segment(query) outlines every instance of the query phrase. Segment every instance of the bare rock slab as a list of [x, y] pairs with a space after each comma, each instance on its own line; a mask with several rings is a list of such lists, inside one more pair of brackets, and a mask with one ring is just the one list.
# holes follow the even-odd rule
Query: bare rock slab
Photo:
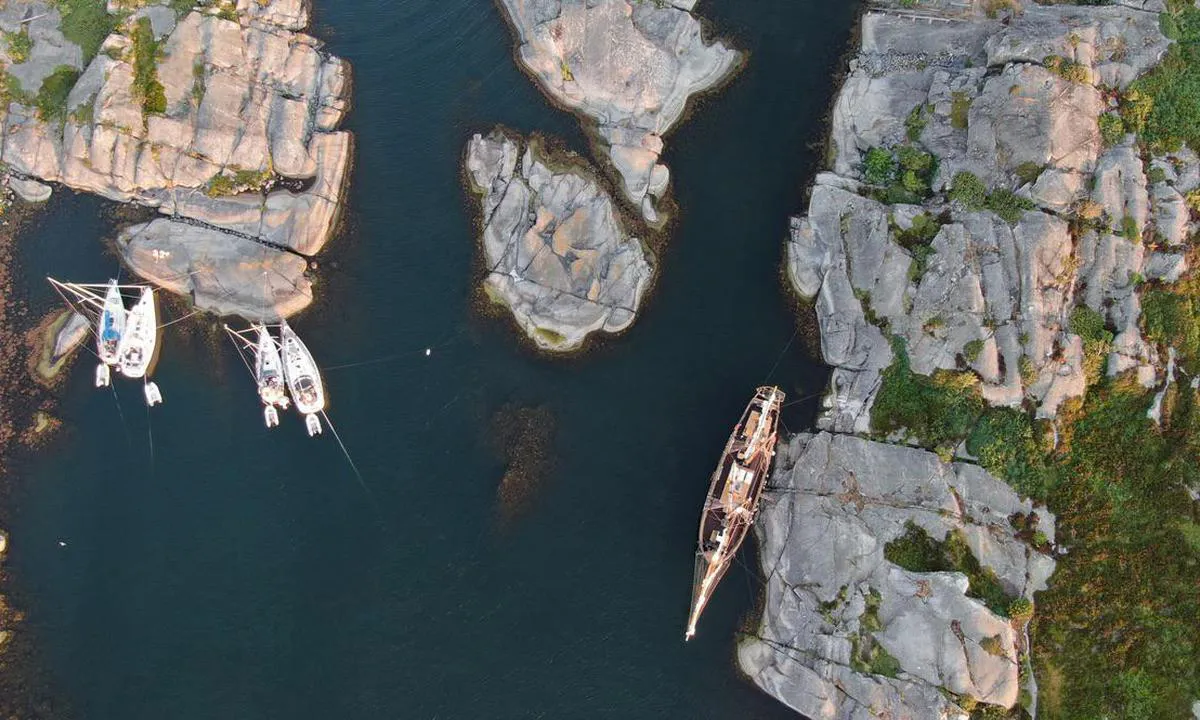
[[[813, 720], [856, 720], [877, 717], [922, 719], [968, 717], [948, 693], [1006, 707], [1016, 704], [1020, 690], [1017, 648], [1020, 640], [1010, 623], [968, 594], [968, 577], [956, 572], [919, 573], [904, 569], [884, 558], [885, 545], [905, 533], [911, 522], [939, 541], [953, 532], [962, 533], [982, 566], [992, 570], [1009, 594], [1027, 597], [1044, 588], [1055, 563], [1018, 540], [1008, 518], [1012, 513], [1038, 514], [1040, 526], [1053, 533], [1053, 516], [1019, 498], [1007, 485], [973, 465], [943, 463], [932, 453], [840, 434], [795, 435], [781, 448], [757, 526], [761, 561], [767, 580], [765, 610], [757, 633], [738, 647], [739, 666], [764, 690]], [[869, 672], [851, 660], [855, 647], [876, 644], [897, 661], [888, 673]]]
[[297, 254], [265, 245], [251, 238], [211, 227], [158, 217], [151, 222], [124, 228], [118, 239], [118, 246], [127, 265], [141, 277], [172, 292], [190, 298], [197, 308], [220, 315], [236, 314], [251, 320], [274, 321], [300, 311], [312, 302], [312, 285], [306, 274], [307, 261]]
[[719, 85], [739, 63], [739, 53], [721, 42], [705, 43], [700, 22], [690, 11], [694, 1], [646, 2], [635, 0], [502, 0], [501, 4], [516, 31], [520, 44], [518, 55], [521, 63], [553, 101], [587, 119], [622, 181], [622, 191], [652, 226], [665, 222], [657, 205], [669, 185], [669, 170], [658, 161], [663, 149], [663, 136], [682, 118], [689, 98]]
[[[184, 223], [165, 222], [127, 229], [124, 239], [154, 237], [154, 249], [184, 266], [188, 257], [203, 266], [203, 258], [222, 258], [208, 278], [167, 282], [164, 286], [194, 295], [204, 308], [251, 318], [289, 315], [312, 301], [311, 286], [299, 278], [306, 259], [273, 250], [272, 272], [285, 279], [263, 294], [257, 276], [247, 288], [237, 285], [254, 274], [234, 270], [239, 251], [247, 267], [261, 266], [263, 244], [308, 256], [319, 253], [331, 237], [341, 215], [353, 150], [351, 134], [336, 130], [349, 106], [350, 66], [325, 51], [320, 41], [302, 32], [309, 20], [307, 0], [231, 0], [177, 13], [165, 0], [110, 0], [108, 10], [121, 20], [90, 61], [61, 33], [62, 14], [45, 0], [10, 0], [0, 8], [0, 28], [10, 32], [30, 17], [32, 48], [22, 63], [0, 46], [0, 58], [25, 92], [0, 111], [0, 159], [22, 178], [58, 183], [113, 200], [148, 206]], [[162, 86], [161, 108], [145, 102], [135, 84], [133, 36], [147, 26], [154, 43], [154, 81]], [[60, 117], [45, 117], [31, 103], [47, 78], [62, 70], [79, 71]], [[159, 281], [167, 275], [137, 252], [149, 239], [123, 243], [130, 264], [144, 279]], [[221, 301], [207, 284], [220, 282]], [[275, 303], [266, 311], [260, 303], [269, 297]]]
[[537, 139], [528, 141], [498, 130], [486, 136], [476, 134], [468, 144], [465, 163], [469, 180], [482, 205], [482, 245], [486, 270], [485, 289], [490, 297], [508, 307], [517, 323], [540, 348], [552, 351], [574, 351], [592, 332], [618, 333], [632, 324], [654, 271], [640, 240], [628, 234], [615, 203], [578, 159], [553, 158]]

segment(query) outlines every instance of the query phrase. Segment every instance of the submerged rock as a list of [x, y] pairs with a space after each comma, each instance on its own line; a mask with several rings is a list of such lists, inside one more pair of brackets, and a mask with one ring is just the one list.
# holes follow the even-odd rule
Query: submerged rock
[[578, 160], [555, 158], [535, 139], [528, 142], [498, 130], [487, 136], [475, 135], [469, 143], [465, 162], [472, 189], [480, 196], [483, 216], [482, 244], [486, 268], [485, 289], [492, 298], [508, 307], [519, 325], [539, 347], [557, 352], [577, 349], [589, 334], [597, 331], [620, 332], [633, 323], [643, 295], [654, 272], [641, 241], [627, 232], [614, 202]]
[[1016, 704], [1021, 687], [1017, 661], [1023, 641], [1010, 622], [969, 593], [968, 577], [958, 572], [912, 572], [886, 559], [884, 547], [916, 526], [934, 540], [945, 540], [954, 532], [1010, 596], [1028, 598], [1045, 587], [1055, 561], [1019, 541], [1008, 517], [1016, 513], [1038, 517], [1038, 527], [1053, 539], [1053, 516], [1021, 499], [1006, 485], [974, 465], [942, 463], [933, 453], [848, 436], [825, 434], [795, 436], [781, 447], [757, 524], [761, 562], [767, 583], [763, 617], [758, 631], [738, 646], [740, 667], [766, 691], [813, 720], [966, 718], [955, 697], [1009, 707]]
[[[318, 253], [330, 237], [340, 214], [352, 149], [350, 134], [335, 130], [348, 106], [349, 70], [345, 62], [326, 53], [318, 40], [299, 32], [308, 20], [303, 0], [239, 0], [231, 17], [228, 7], [198, 7], [177, 17], [166, 0], [148, 3], [120, 23], [85, 68], [80, 49], [62, 36], [60, 13], [40, 0], [11, 0], [0, 11], [0, 27], [35, 15], [32, 50], [26, 63], [15, 63], [11, 48], [0, 50], [26, 94], [0, 113], [4, 131], [2, 158], [16, 172], [123, 202], [139, 203], [180, 219], [238, 233], [306, 255]], [[247, 242], [221, 248], [222, 262], [194, 265], [188, 271], [214, 274], [192, 290], [202, 309], [272, 318], [295, 312], [312, 300], [302, 261], [282, 253], [261, 254], [259, 243]], [[156, 226], [158, 249], [199, 259], [211, 248], [189, 249], [185, 244], [205, 234], [174, 224]], [[239, 257], [267, 266], [279, 278], [270, 308], [262, 307], [263, 294], [241, 284], [249, 275], [234, 262]], [[52, 116], [34, 108], [32, 100], [54, 76], [72, 83], [61, 110]], [[152, 82], [137, 81], [134, 67], [140, 53], [155, 53]], [[288, 187], [303, 187], [297, 193], [277, 186], [286, 178]], [[221, 287], [221, 298], [200, 288]], [[135, 272], [149, 269], [148, 263], [134, 262]], [[142, 277], [157, 281], [161, 274], [149, 271]]]
[[30, 348], [30, 360], [35, 378], [46, 383], [52, 383], [80, 346], [87, 340], [90, 330], [89, 322], [85, 316], [72, 310], [68, 310], [52, 314], [31, 331], [27, 344]]
[[647, 1], [635, 0], [502, 0], [501, 4], [519, 36], [519, 61], [555, 103], [586, 117], [622, 181], [625, 198], [640, 208], [645, 220], [653, 225], [665, 222], [658, 205], [669, 184], [669, 169], [658, 160], [663, 150], [663, 137], [682, 117], [690, 97], [719, 85], [739, 63], [739, 54], [720, 41], [706, 45], [700, 21], [690, 13], [695, 0]]

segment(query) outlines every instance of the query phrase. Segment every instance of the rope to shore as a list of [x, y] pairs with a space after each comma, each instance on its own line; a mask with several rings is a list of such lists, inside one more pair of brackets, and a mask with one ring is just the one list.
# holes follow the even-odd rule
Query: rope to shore
[[799, 333], [799, 327], [796, 327], [784, 348], [777, 358], [769, 373], [767, 375], [763, 382], [765, 384], [770, 381], [770, 379], [778, 368], [787, 352], [789, 351]]

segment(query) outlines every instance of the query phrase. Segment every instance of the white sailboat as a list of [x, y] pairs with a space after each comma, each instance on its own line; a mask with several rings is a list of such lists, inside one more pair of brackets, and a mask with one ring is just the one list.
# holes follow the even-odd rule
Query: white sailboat
[[96, 371], [96, 387], [107, 387], [111, 381], [110, 366], [116, 365], [119, 360], [119, 347], [125, 331], [127, 313], [116, 279], [109, 281], [96, 329], [97, 353], [100, 362]]
[[305, 417], [306, 426], [310, 437], [322, 433], [322, 428], [318, 413], [324, 410], [326, 403], [322, 381], [318, 368], [307, 347], [285, 321], [280, 322], [280, 335], [284, 372], [288, 389], [297, 408]]
[[[152, 287], [143, 287], [140, 297], [128, 314], [127, 325], [119, 346], [119, 371], [127, 377], [135, 379], [145, 378], [153, 359], [157, 344], [158, 325], [154, 291]], [[163, 401], [156, 383], [146, 381], [144, 390], [148, 405], [153, 406]]]
[[287, 409], [289, 403], [283, 373], [283, 364], [277, 341], [273, 338], [265, 325], [257, 324], [252, 327], [257, 332], [257, 340], [255, 346], [255, 377], [260, 398], [264, 404], [264, 417], [268, 429], [279, 424], [278, 408]]
[[[132, 378], [145, 378], [153, 362], [157, 344], [157, 315], [153, 288], [145, 285], [121, 285], [114, 279], [105, 284], [87, 284], [62, 282], [52, 278], [47, 278], [67, 304], [90, 319], [96, 338], [96, 353], [100, 361], [96, 371], [96, 387], [104, 387], [111, 384], [111, 369]], [[147, 381], [143, 387], [147, 403], [152, 406], [162, 402], [161, 392], [155, 383]], [[132, 310], [126, 308], [127, 295], [137, 292], [137, 299]]]

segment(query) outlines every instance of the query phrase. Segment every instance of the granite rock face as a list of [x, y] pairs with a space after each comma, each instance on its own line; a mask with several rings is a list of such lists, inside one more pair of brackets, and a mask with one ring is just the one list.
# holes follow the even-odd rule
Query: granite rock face
[[[3, 58], [28, 95], [37, 96], [45, 79], [63, 66], [80, 72], [59, 117], [46, 117], [23, 98], [2, 112], [4, 133], [0, 156], [15, 174], [158, 209], [166, 218], [151, 223], [153, 234], [136, 227], [123, 232], [126, 259], [142, 277], [158, 282], [168, 275], [189, 274], [191, 281], [166, 283], [171, 290], [188, 290], [200, 309], [271, 319], [297, 311], [312, 300], [303, 257], [318, 253], [331, 235], [340, 216], [352, 151], [351, 135], [336, 130], [348, 106], [349, 66], [324, 52], [319, 41], [300, 32], [308, 20], [303, 0], [238, 0], [233, 20], [228, 7], [201, 7], [178, 16], [164, 1], [143, 3], [105, 39], [99, 53], [84, 66], [81, 50], [62, 36], [60, 12], [41, 0], [11, 0], [0, 11], [0, 26], [7, 30], [31, 16], [32, 51], [25, 63]], [[165, 102], [157, 110], [135, 80], [138, 25], [148, 25], [156, 47], [155, 77]], [[252, 273], [237, 260], [264, 267], [279, 280], [265, 294], [260, 276], [246, 283]], [[147, 254], [137, 238], [154, 236], [154, 254]], [[115, 11], [128, 11], [127, 2], [109, 2]]]
[[645, 220], [653, 226], [666, 222], [657, 205], [669, 186], [669, 169], [658, 160], [663, 150], [663, 137], [682, 117], [689, 98], [719, 85], [739, 63], [739, 53], [720, 42], [706, 44], [700, 21], [690, 13], [695, 0], [644, 1], [638, 0], [502, 0], [501, 4], [519, 37], [519, 61], [554, 102], [585, 118], [621, 179], [625, 197], [640, 209]]
[[[1151, 185], [1136, 149], [1127, 143], [1105, 148], [1097, 118], [1108, 109], [1098, 86], [1124, 87], [1159, 61], [1168, 46], [1155, 14], [1127, 4], [1099, 7], [1025, 5], [1021, 13], [995, 20], [966, 11], [931, 23], [894, 7], [875, 8], [863, 17], [862, 47], [835, 105], [831, 132], [834, 154], [832, 171], [818, 176], [807, 216], [793, 220], [788, 249], [789, 275], [801, 295], [815, 298], [825, 360], [835, 368], [821, 428], [842, 432], [866, 432], [881, 371], [892, 362], [892, 348], [881, 326], [905, 341], [915, 373], [968, 369], [979, 377], [985, 400], [996, 406], [1036, 405], [1038, 417], [1053, 418], [1065, 400], [1081, 396], [1087, 387], [1082, 339], [1070, 332], [1070, 316], [1078, 304], [1100, 312], [1116, 336], [1107, 370], [1113, 374], [1135, 368], [1144, 384], [1154, 385], [1160, 360], [1140, 332], [1136, 284], [1143, 278], [1178, 278], [1188, 262], [1179, 245], [1194, 231], [1183, 198], [1196, 181], [1173, 172]], [[864, 156], [873, 148], [921, 150], [938, 158], [928, 197], [918, 206], [891, 205], [875, 200], [884, 189], [869, 185]], [[973, 174], [990, 193], [1012, 198], [1004, 218], [988, 207], [951, 202], [950, 185], [960, 172]], [[905, 235], [917, 219], [936, 233], [921, 243]], [[1160, 158], [1154, 166], [1189, 167], [1178, 158]], [[1070, 224], [1082, 217], [1089, 229], [1076, 237]]]
[[[1007, 707], [1016, 704], [1021, 688], [1018, 650], [1025, 642], [1010, 622], [970, 596], [967, 576], [954, 572], [919, 573], [904, 569], [884, 558], [885, 546], [915, 524], [937, 541], [959, 533], [983, 567], [993, 570], [1008, 595], [1029, 598], [1044, 587], [1055, 563], [1017, 539], [1008, 517], [1015, 513], [1038, 516], [1038, 527], [1053, 539], [1053, 516], [1020, 500], [1009, 487], [973, 464], [944, 464], [933, 453], [847, 436], [797, 434], [781, 447], [759, 517], [760, 562], [767, 579], [765, 610], [757, 633], [739, 644], [740, 667], [764, 690], [813, 720], [864, 720], [886, 716], [895, 720], [964, 719], [968, 716], [941, 688], [956, 696]], [[889, 676], [854, 667], [866, 646], [887, 653], [898, 663]]]
[[465, 163], [472, 186], [481, 199], [483, 224], [482, 244], [486, 269], [485, 289], [491, 297], [509, 308], [518, 324], [538, 346], [551, 352], [577, 349], [589, 334], [597, 331], [620, 332], [633, 323], [643, 295], [652, 280], [653, 268], [639, 239], [628, 234], [614, 202], [577, 160], [555, 161], [536, 139], [528, 142], [498, 130], [487, 136], [475, 135], [468, 144]]

